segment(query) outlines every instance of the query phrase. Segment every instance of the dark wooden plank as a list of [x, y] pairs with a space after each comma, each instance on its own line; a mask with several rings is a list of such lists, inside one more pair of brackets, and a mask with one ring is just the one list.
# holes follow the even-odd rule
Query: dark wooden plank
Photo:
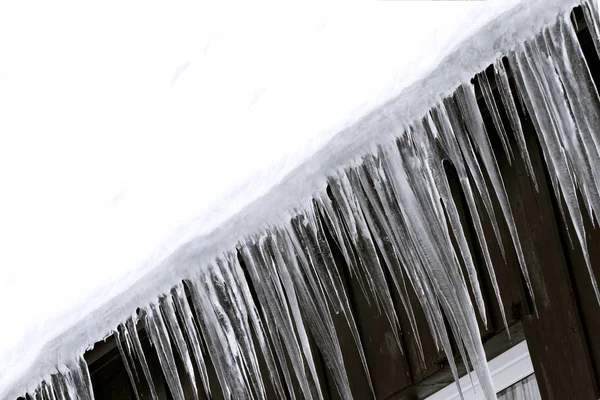
[[[412, 383], [410, 368], [394, 336], [391, 325], [384, 313], [378, 311], [374, 298], [369, 301], [361, 289], [357, 277], [350, 277], [348, 272], [346, 278], [349, 290], [348, 294], [352, 304], [355, 318], [363, 346], [363, 350], [365, 354], [376, 399], [383, 399], [391, 394]], [[338, 265], [342, 261], [336, 248], [335, 254]]]
[[[567, 216], [566, 222], [563, 218], [557, 218], [561, 228], [561, 237], [570, 269], [578, 308], [582, 322], [583, 330], [587, 343], [596, 381], [600, 383], [600, 307], [593, 288], [591, 278], [586, 265], [581, 246], [575, 236], [571, 219]], [[584, 214], [584, 222], [589, 254], [593, 271], [596, 278], [600, 277], [600, 229], [594, 227], [582, 203], [580, 208]], [[568, 239], [567, 232], [570, 232], [572, 240]], [[564, 208], [564, 200], [560, 198]]]
[[[536, 136], [530, 123], [524, 123], [529, 151], [538, 181], [539, 193], [535, 191], [520, 157], [516, 157], [511, 168], [501, 163], [504, 180], [523, 248], [535, 295], [538, 315], [530, 314], [524, 316], [523, 325], [541, 394], [544, 399], [596, 399], [596, 384], [581, 323], [556, 220], [556, 212], [551, 202], [551, 194]], [[561, 369], [557, 366], [569, 366]]]

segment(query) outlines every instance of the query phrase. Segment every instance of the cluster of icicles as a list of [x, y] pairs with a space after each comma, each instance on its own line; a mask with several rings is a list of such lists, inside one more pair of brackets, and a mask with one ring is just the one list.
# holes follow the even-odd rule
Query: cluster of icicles
[[[496, 399], [478, 327], [476, 313], [486, 322], [483, 297], [473, 259], [443, 165], [445, 159], [455, 167], [505, 324], [504, 309], [487, 244], [492, 238], [484, 236], [482, 212], [492, 220], [496, 240], [500, 240], [497, 218], [505, 218], [525, 281], [534, 296], [505, 186], [471, 84], [465, 84], [430, 110], [424, 118], [407, 126], [391, 115], [388, 126], [394, 139], [328, 179], [329, 190], [317, 194], [284, 226], [272, 226], [240, 243], [237, 248], [195, 271], [193, 276], [119, 326], [114, 334], [136, 397], [142, 373], [154, 398], [158, 398], [137, 330], [141, 321], [155, 349], [173, 399], [184, 400], [181, 372], [192, 383], [194, 399], [211, 395], [205, 358], [209, 356], [226, 399], [266, 398], [265, 380], [269, 380], [279, 398], [323, 399], [309, 335], [314, 340], [342, 398], [352, 398], [341, 347], [334, 325], [333, 313], [344, 315], [368, 377], [368, 370], [349, 301], [325, 231], [329, 232], [368, 299], [388, 318], [399, 346], [401, 329], [385, 275], [390, 275], [414, 333], [417, 327], [406, 287], [413, 287], [438, 348], [444, 351], [455, 378], [458, 374], [450, 343], [452, 335], [464, 362], [474, 370], [486, 399]], [[566, 201], [562, 213], [573, 221], [574, 231], [590, 267], [578, 190], [590, 215], [600, 216], [600, 137], [594, 129], [600, 127], [600, 100], [569, 17], [563, 15], [555, 24], [508, 54], [507, 61], [515, 81], [512, 88], [503, 58], [494, 63], [497, 94], [495, 98], [485, 72], [476, 77], [508, 160], [522, 156], [532, 181], [537, 186], [518, 112], [520, 106], [534, 124], [556, 196]], [[66, 373], [60, 382], [43, 383], [35, 395], [45, 399], [92, 398], [91, 388], [83, 388], [79, 397], [72, 391], [90, 380], [80, 365]], [[595, 45], [600, 51], [598, 13], [586, 3], [583, 10]], [[512, 154], [508, 135], [512, 134], [520, 155]], [[510, 126], [504, 126], [499, 110], [506, 112]], [[492, 204], [494, 196], [503, 215], [497, 215]], [[459, 259], [464, 261], [467, 273], [464, 277]], [[418, 334], [414, 335], [418, 349], [422, 352]], [[468, 284], [474, 295], [474, 305], [470, 299]], [[264, 360], [267, 368], [260, 368], [258, 360]], [[176, 367], [177, 356], [184, 368]]]
[[67, 400], [71, 399], [90, 400], [94, 399], [89, 372], [87, 364], [81, 355], [76, 361], [63, 366], [55, 373], [51, 375], [49, 379], [43, 381], [32, 395], [26, 397], [36, 400]]

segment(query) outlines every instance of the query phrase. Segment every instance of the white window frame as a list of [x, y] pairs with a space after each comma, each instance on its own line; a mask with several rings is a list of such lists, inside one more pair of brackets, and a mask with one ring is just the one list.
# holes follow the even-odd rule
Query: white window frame
[[[494, 386], [497, 393], [509, 387], [534, 373], [533, 367], [526, 342], [523, 341], [497, 357], [493, 359], [488, 363]], [[463, 393], [464, 400], [480, 400], [484, 398], [482, 391], [474, 373], [472, 372], [473, 384], [468, 375], [464, 376], [459, 380]], [[459, 393], [456, 384], [452, 383], [429, 397], [425, 400], [453, 400], [460, 399]]]

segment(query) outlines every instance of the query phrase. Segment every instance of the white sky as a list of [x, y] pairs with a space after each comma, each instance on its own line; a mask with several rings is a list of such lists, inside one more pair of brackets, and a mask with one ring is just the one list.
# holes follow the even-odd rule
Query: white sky
[[252, 187], [272, 187], [280, 177], [322, 146], [337, 129], [419, 78], [475, 28], [520, 0], [477, 2], [293, 2], [292, 6], [251, 2], [149, 1], [116, 1], [88, 2], [3, 0], [0, 7], [0, 378], [23, 353], [19, 342], [30, 352], [66, 327], [59, 324], [63, 315], [98, 305], [88, 303], [96, 294], [125, 288], [157, 250], [191, 220], [201, 221], [207, 233], [258, 194]]

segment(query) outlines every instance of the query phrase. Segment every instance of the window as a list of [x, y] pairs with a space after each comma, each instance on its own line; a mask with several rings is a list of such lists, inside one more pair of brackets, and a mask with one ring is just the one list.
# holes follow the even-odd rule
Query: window
[[[489, 367], [495, 388], [498, 392], [498, 400], [541, 400], [526, 342], [523, 341], [489, 362]], [[463, 391], [464, 400], [479, 400], [483, 398], [483, 394], [476, 379], [476, 377], [473, 373], [473, 385], [468, 376], [464, 376], [460, 380], [461, 387]], [[427, 400], [451, 400], [460, 399], [456, 385], [453, 383], [427, 398]]]

